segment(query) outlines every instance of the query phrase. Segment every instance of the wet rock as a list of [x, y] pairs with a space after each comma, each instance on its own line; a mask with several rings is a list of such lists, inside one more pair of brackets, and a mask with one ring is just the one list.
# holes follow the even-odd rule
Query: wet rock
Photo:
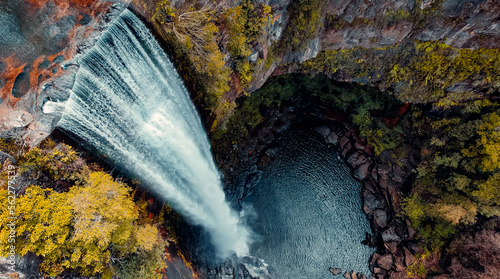
[[371, 165], [371, 164], [367, 162], [356, 168], [353, 174], [353, 176], [357, 179], [361, 181], [365, 180], [368, 177], [369, 173], [369, 169]]
[[376, 278], [384, 278], [387, 273], [388, 272], [384, 269], [379, 267], [375, 267], [374, 269], [374, 273]]
[[365, 239], [362, 243], [365, 245], [368, 245], [370, 247], [376, 247], [377, 245], [377, 239], [374, 235], [367, 233], [365, 233]]
[[271, 160], [270, 156], [264, 155], [260, 160], [258, 164], [259, 169], [260, 169], [264, 168], [268, 166]]
[[351, 279], [358, 279], [358, 277], [355, 271], [351, 271], [350, 275], [351, 277]]
[[341, 148], [342, 150], [342, 155], [345, 159], [346, 156], [352, 148], [352, 145], [350, 141], [346, 141], [348, 142]]
[[386, 211], [380, 209], [376, 209], [373, 213], [373, 223], [377, 226], [383, 229], [384, 228], [387, 226], [387, 215]]
[[333, 132], [331, 132], [327, 137], [326, 142], [330, 144], [337, 145], [338, 143], [338, 137], [337, 133]]
[[376, 272], [374, 271], [376, 267], [375, 268], [376, 263], [381, 256], [380, 254], [376, 253], [374, 253], [374, 255], [373, 253], [369, 262], [369, 268], [372, 273]]
[[362, 273], [358, 273], [357, 275], [358, 279], [366, 279], [366, 276]]
[[[349, 137], [344, 135], [344, 136], [341, 137], [339, 142], [340, 146], [340, 147], [342, 150], [345, 149], [345, 148], [349, 142], [350, 142]], [[350, 147], [349, 148], [350, 150]]]
[[343, 276], [345, 278], [351, 279], [351, 274], [349, 272], [345, 272]]
[[381, 268], [386, 270], [390, 270], [393, 264], [393, 258], [392, 254], [386, 254], [382, 256], [377, 260], [377, 265]]
[[383, 207], [382, 203], [374, 194], [367, 190], [363, 190], [363, 208], [366, 214], [370, 213], [376, 209], [381, 208]]
[[330, 267], [329, 270], [333, 275], [337, 275], [341, 273], [343, 271], [339, 268], [334, 268]]
[[321, 136], [326, 139], [331, 132], [331, 129], [325, 126], [319, 126], [321, 127], [317, 127], [313, 130]]
[[346, 161], [347, 161], [348, 165], [349, 163], [353, 168], [357, 168], [358, 167], [367, 161], [367, 159], [365, 155], [358, 151], [359, 152], [355, 152], [348, 157]]
[[368, 179], [364, 181], [363, 180], [363, 185], [364, 189], [365, 189], [371, 192], [371, 193], [375, 193], [377, 192], [374, 183], [372, 179]]

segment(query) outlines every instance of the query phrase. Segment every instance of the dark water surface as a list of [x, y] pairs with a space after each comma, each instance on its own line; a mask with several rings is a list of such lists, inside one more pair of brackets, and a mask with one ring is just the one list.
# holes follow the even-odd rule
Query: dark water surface
[[309, 133], [296, 131], [283, 140], [277, 156], [254, 189], [244, 202], [253, 204], [257, 217], [251, 224], [252, 230], [260, 235], [261, 239], [254, 243], [250, 249], [251, 255], [264, 259], [277, 276], [276, 278], [313, 279], [334, 278], [327, 268], [332, 267], [342, 268], [343, 272], [353, 270], [369, 275], [368, 261], [373, 249], [360, 243], [365, 239], [365, 232], [370, 232], [369, 223], [362, 210], [361, 191], [361, 184], [353, 178], [347, 166], [339, 160], [336, 153]]

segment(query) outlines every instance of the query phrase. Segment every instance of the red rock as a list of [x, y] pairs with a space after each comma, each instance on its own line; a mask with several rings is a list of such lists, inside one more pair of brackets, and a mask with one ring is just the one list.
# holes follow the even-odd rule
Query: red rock
[[376, 253], [374, 253], [374, 255], [373, 253], [369, 262], [369, 267], [371, 272], [374, 272], [375, 268], [376, 268], [375, 265], [377, 261], [381, 256], [380, 254]]
[[391, 271], [389, 274], [389, 278], [392, 279], [405, 279], [407, 278], [407, 274], [406, 271], [398, 271], [400, 272], [395, 271]]
[[386, 270], [379, 267], [375, 267], [374, 269], [374, 273], [378, 279], [378, 275], [382, 275], [382, 279], [385, 275], [386, 273], [387, 275], [387, 271]]
[[403, 247], [405, 260], [405, 265], [408, 266], [412, 265], [415, 261], [415, 258], [411, 252], [405, 247]]
[[351, 279], [358, 279], [358, 277], [356, 273], [357, 272], [351, 271], [350, 275]]
[[378, 266], [383, 269], [388, 270], [389, 270], [392, 268], [393, 262], [393, 258], [392, 254], [386, 254], [382, 256], [377, 260], [377, 262]]
[[342, 152], [342, 156], [345, 158], [348, 152], [352, 149], [352, 145], [350, 141], [346, 141], [348, 142], [341, 148]]
[[334, 268], [330, 267], [329, 270], [333, 275], [337, 275], [341, 273], [341, 269], [339, 268]]
[[384, 246], [388, 252], [393, 253], [395, 253], [396, 252], [398, 247], [398, 243], [396, 242], [391, 242], [393, 241], [384, 243]]
[[393, 254], [394, 261], [394, 265], [395, 265], [397, 271], [401, 271], [405, 270], [405, 265], [404, 260], [405, 262], [405, 257], [403, 249], [400, 247], [399, 247], [396, 253]]
[[346, 272], [345, 272], [343, 276], [345, 278], [351, 279], [349, 278], [351, 278], [350, 273]]
[[346, 161], [349, 164], [354, 168], [356, 168], [362, 164], [367, 160], [365, 155], [358, 151], [359, 152], [355, 152], [348, 157]]
[[344, 135], [344, 136], [341, 137], [339, 142], [341, 149], [344, 149], [344, 145], [345, 147], [346, 145], [349, 141], [349, 137], [348, 137]]

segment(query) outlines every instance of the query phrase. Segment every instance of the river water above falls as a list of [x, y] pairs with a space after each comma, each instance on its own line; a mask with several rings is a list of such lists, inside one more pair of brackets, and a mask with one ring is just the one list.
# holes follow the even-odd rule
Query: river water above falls
[[264, 172], [260, 181], [255, 185], [254, 190], [243, 202], [252, 204], [257, 216], [252, 222], [252, 230], [262, 237], [251, 246], [251, 254], [264, 260], [274, 272], [275, 278], [314, 279], [332, 278], [332, 274], [328, 271], [328, 267], [336, 267], [348, 272], [352, 270], [369, 275], [368, 260], [374, 250], [360, 243], [365, 239], [365, 233], [370, 231], [369, 223], [362, 211], [361, 184], [352, 177], [347, 166], [337, 158], [335, 152], [306, 132], [295, 131], [282, 141], [277, 156]]

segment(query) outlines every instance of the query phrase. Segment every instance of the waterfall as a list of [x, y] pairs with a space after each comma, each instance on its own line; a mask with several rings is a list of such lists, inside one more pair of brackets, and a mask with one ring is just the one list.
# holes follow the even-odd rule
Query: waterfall
[[[82, 138], [124, 170], [141, 179], [153, 193], [170, 204], [191, 222], [206, 229], [223, 257], [235, 253], [241, 256], [248, 253], [247, 241], [249, 233], [245, 227], [239, 223], [239, 218], [236, 212], [232, 211], [226, 200], [221, 185], [219, 173], [212, 158], [210, 146], [198, 114], [180, 77], [171, 62], [142, 22], [131, 11], [125, 10], [120, 17], [114, 20], [93, 47], [78, 59], [79, 68], [71, 96], [65, 105], [63, 116], [58, 126]], [[48, 102], [44, 108], [49, 112], [57, 111], [58, 103]]]

